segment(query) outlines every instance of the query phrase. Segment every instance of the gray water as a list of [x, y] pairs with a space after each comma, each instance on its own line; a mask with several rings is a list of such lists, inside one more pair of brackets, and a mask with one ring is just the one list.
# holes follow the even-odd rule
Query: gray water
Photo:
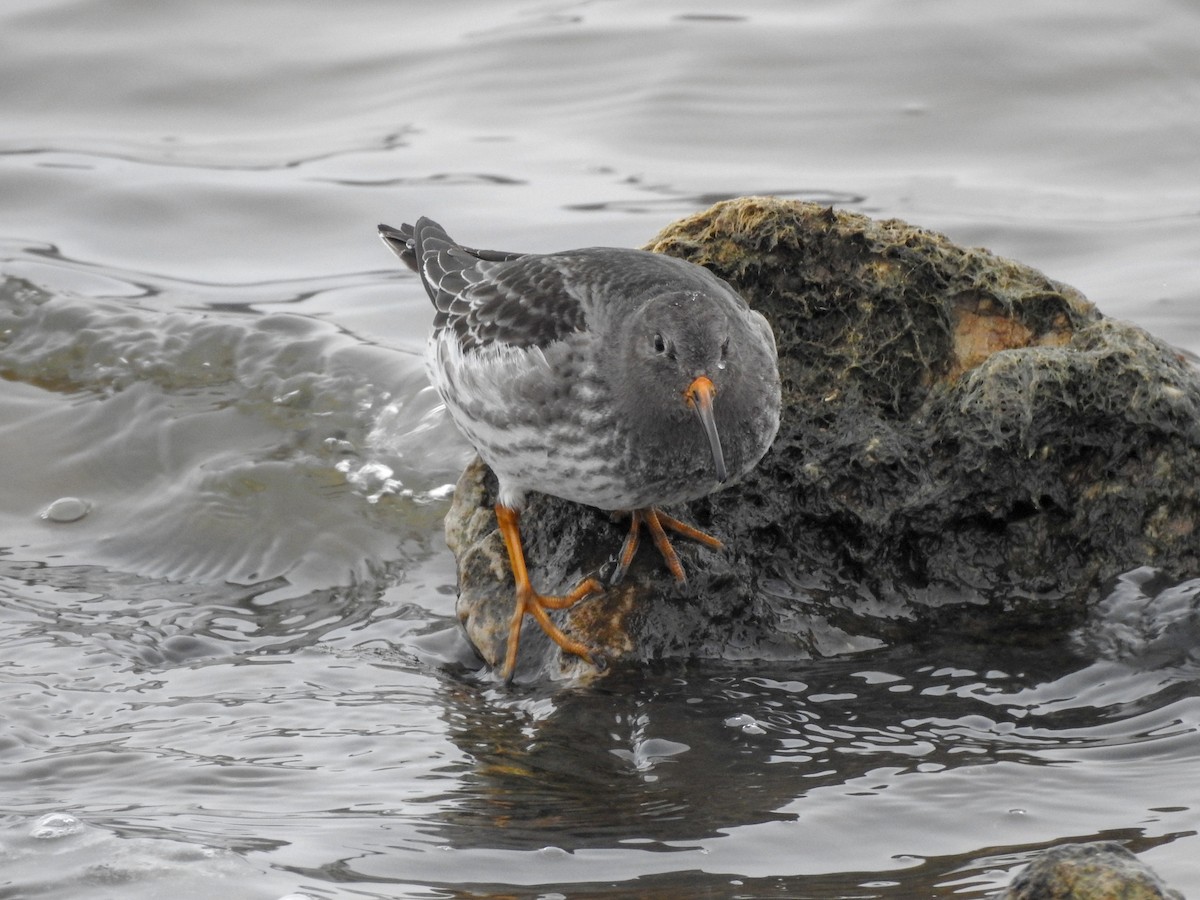
[[726, 196], [767, 192], [910, 221], [1035, 266], [1182, 348], [1200, 350], [1200, 7], [1188, 2], [676, 2], [181, 2], [8, 0], [0, 19], [0, 898], [857, 897], [985, 896], [1046, 845], [1101, 838], [1121, 841], [1183, 892], [1200, 897], [1200, 585], [1140, 569], [1117, 579], [1095, 622], [1055, 651], [930, 644], [788, 665], [669, 663], [599, 683], [502, 689], [478, 664], [454, 619], [454, 568], [439, 529], [453, 483], [470, 454], [427, 389], [420, 356], [431, 312], [421, 289], [376, 240], [374, 224], [433, 215], [467, 244], [529, 250], [642, 243], [668, 222]]

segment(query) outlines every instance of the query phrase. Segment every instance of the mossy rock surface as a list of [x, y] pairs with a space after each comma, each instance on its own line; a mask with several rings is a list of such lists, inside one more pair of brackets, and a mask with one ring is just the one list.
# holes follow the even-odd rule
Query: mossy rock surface
[[[803, 202], [743, 197], [670, 225], [647, 246], [706, 266], [731, 283], [773, 324], [779, 350], [784, 406], [779, 436], [763, 462], [743, 483], [672, 512], [724, 540], [721, 552], [677, 541], [690, 581], [678, 587], [649, 547], [642, 550], [624, 583], [561, 614], [563, 626], [616, 661], [659, 658], [797, 658], [851, 651], [942, 633], [1004, 641], [1057, 635], [1081, 621], [1110, 578], [1144, 564], [1179, 578], [1200, 574], [1200, 537], [1195, 528], [1200, 501], [1200, 380], [1184, 355], [1131, 325], [1106, 318], [1076, 290], [1020, 264], [895, 220], [880, 221]], [[446, 530], [461, 569], [459, 610], [473, 644], [492, 663], [501, 658], [514, 595], [493, 513], [495, 481], [479, 462], [463, 475]], [[586, 574], [605, 571], [624, 537], [625, 524], [599, 511], [535, 494], [521, 521], [533, 584], [547, 594], [568, 589]], [[586, 670], [527, 628], [522, 647], [523, 673], [562, 675]]]
[[1157, 874], [1121, 845], [1114, 842], [1096, 842], [1083, 844], [1070, 844], [1052, 848], [1039, 855], [1000, 895], [999, 900], [1183, 900], [1182, 894], [1166, 886]]

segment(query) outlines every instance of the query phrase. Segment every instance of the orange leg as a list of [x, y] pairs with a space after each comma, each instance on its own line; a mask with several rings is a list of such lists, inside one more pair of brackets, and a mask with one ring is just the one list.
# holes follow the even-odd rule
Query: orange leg
[[640, 527], [645, 524], [656, 547], [664, 559], [668, 569], [679, 583], [686, 583], [686, 577], [681, 563], [664, 529], [668, 529], [684, 537], [701, 543], [713, 549], [720, 549], [723, 545], [720, 540], [694, 527], [663, 513], [652, 507], [632, 511], [630, 528], [619, 555], [617, 568], [611, 580], [613, 584], [619, 583], [627, 572], [640, 543]]
[[618, 584], [623, 580], [640, 544], [640, 534], [643, 514], [641, 510], [632, 510], [630, 527], [618, 558], [618, 565], [610, 580], [610, 584]]
[[511, 621], [505, 661], [501, 675], [506, 682], [511, 681], [516, 663], [521, 627], [525, 613], [531, 614], [548, 636], [564, 650], [595, 664], [595, 658], [587, 646], [566, 636], [550, 619], [546, 610], [568, 608], [590, 594], [602, 592], [603, 588], [595, 578], [587, 578], [566, 595], [558, 596], [541, 595], [534, 590], [529, 579], [519, 529], [519, 512], [512, 508], [497, 504], [495, 508], [500, 530], [505, 543], [516, 587], [516, 607]]

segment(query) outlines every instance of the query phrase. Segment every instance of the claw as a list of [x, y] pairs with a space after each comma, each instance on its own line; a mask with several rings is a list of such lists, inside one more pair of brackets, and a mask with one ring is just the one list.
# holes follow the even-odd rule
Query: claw
[[640, 544], [640, 533], [643, 523], [649, 531], [652, 540], [662, 556], [668, 568], [678, 583], [685, 584], [687, 580], [682, 564], [664, 529], [669, 529], [679, 535], [703, 544], [712, 549], [720, 549], [724, 546], [720, 540], [694, 527], [651, 507], [632, 510], [630, 527], [619, 554], [616, 568], [610, 580], [610, 585], [616, 585], [625, 577]]
[[[594, 578], [586, 578], [565, 595], [543, 595], [534, 590], [529, 579], [519, 528], [519, 511], [499, 504], [495, 508], [500, 531], [507, 550], [516, 588], [516, 602], [509, 628], [505, 657], [501, 675], [505, 683], [511, 683], [516, 666], [521, 629], [526, 614], [531, 615], [543, 630], [563, 651], [580, 657], [602, 672], [609, 666], [603, 654], [568, 636], [550, 619], [548, 610], [567, 609], [590, 595], [603, 593], [603, 586]], [[663, 513], [652, 507], [632, 510], [630, 527], [619, 554], [616, 568], [610, 580], [610, 585], [618, 585], [626, 575], [639, 546], [641, 529], [644, 524], [674, 578], [683, 585], [687, 580], [683, 567], [666, 533], [666, 529], [716, 550], [724, 547], [720, 540], [694, 527]]]

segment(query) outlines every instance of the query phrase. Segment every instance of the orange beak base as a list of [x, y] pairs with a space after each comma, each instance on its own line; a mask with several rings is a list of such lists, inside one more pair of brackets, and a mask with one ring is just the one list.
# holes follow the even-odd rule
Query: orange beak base
[[715, 386], [707, 376], [702, 375], [695, 378], [684, 393], [685, 400], [689, 408], [695, 412], [701, 423], [708, 438], [718, 482], [723, 483], [727, 481], [728, 475], [724, 462], [722, 449], [713, 411], [713, 402], [716, 393]]

